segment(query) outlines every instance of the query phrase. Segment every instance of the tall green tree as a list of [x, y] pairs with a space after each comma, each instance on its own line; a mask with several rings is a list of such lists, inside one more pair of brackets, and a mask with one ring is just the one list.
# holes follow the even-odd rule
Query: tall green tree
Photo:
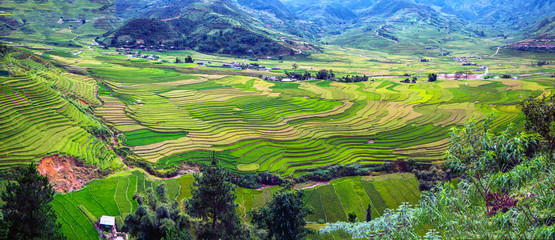
[[166, 194], [166, 187], [164, 183], [157, 187], [155, 192], [152, 188], [147, 189], [146, 196], [139, 196], [133, 197], [138, 201], [139, 205], [134, 214], [127, 215], [124, 222], [123, 231], [127, 231], [131, 236], [138, 240], [159, 240], [163, 238], [168, 239], [177, 239], [176, 237], [189, 240], [190, 236], [188, 232], [189, 222], [188, 216], [183, 213], [181, 207], [177, 201], [170, 202]]
[[224, 240], [229, 239], [248, 239], [247, 232], [243, 227], [236, 209], [237, 205], [234, 201], [237, 197], [234, 193], [236, 186], [224, 179], [227, 174], [226, 170], [218, 165], [218, 159], [212, 156], [211, 164], [201, 166], [201, 170], [202, 174], [195, 174], [195, 179], [191, 191], [192, 197], [186, 201], [187, 210], [190, 216], [199, 218], [201, 219], [200, 228], [196, 233], [198, 238], [212, 240], [220, 239]]
[[545, 139], [548, 143], [550, 152], [552, 156], [555, 145], [555, 95], [550, 97], [538, 98], [531, 98], [526, 101], [522, 103], [523, 110], [522, 110], [526, 117], [526, 121], [525, 128], [528, 130], [532, 130], [536, 132]]
[[266, 229], [267, 235], [263, 238], [271, 240], [273, 239], [280, 240], [295, 240], [302, 239], [308, 235], [312, 231], [306, 227], [305, 217], [314, 212], [313, 208], [305, 206], [303, 199], [303, 192], [294, 190], [287, 188], [284, 190], [279, 192], [270, 203], [263, 207], [250, 212], [252, 218], [252, 222], [257, 228]]
[[32, 164], [22, 169], [15, 182], [8, 183], [5, 191], [0, 195], [5, 204], [2, 208], [3, 219], [2, 223], [7, 229], [7, 239], [66, 239], [60, 231], [61, 224], [57, 223], [57, 217], [49, 204], [53, 199], [55, 193], [46, 176], [41, 176], [37, 170], [35, 164]]

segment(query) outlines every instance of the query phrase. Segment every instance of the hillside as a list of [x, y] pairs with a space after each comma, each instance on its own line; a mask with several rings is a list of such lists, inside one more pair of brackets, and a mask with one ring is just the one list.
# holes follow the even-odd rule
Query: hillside
[[424, 4], [429, 4], [437, 8], [442, 12], [456, 15], [466, 20], [485, 25], [494, 25], [512, 31], [519, 31], [524, 27], [531, 25], [543, 17], [551, 15], [555, 12], [555, 2], [547, 0], [488, 0], [484, 1], [480, 0], [456, 0], [452, 1], [442, 0], [429, 1], [425, 0], [417, 0], [415, 1]]
[[69, 2], [65, 1], [43, 1], [40, 3], [33, 1], [8, 1], [1, 2], [0, 11], [0, 38], [5, 40], [18, 42], [22, 41], [29, 42], [36, 44], [45, 44], [72, 47], [82, 44], [83, 40], [90, 44], [90, 39], [101, 35], [116, 28], [122, 23], [121, 19], [114, 16], [115, 10], [113, 6], [109, 1], [99, 0], [90, 1], [88, 0], [78, 0]]
[[339, 1], [284, 1], [284, 4], [294, 12], [301, 19], [305, 21], [311, 26], [320, 30], [320, 36], [331, 34], [337, 35], [342, 29], [347, 27], [353, 23], [358, 16], [352, 9], [346, 7]]
[[539, 21], [531, 27], [528, 30], [525, 35], [526, 37], [525, 39], [517, 42], [510, 43], [508, 46], [515, 49], [527, 51], [550, 52], [555, 52], [555, 16], [550, 16]]
[[288, 20], [296, 18], [295, 14], [290, 10], [279, 0], [236, 0], [236, 4], [252, 9], [262, 11], [272, 14], [276, 17], [281, 19]]
[[[125, 239], [290, 239], [327, 240], [356, 239], [555, 239], [555, 165], [553, 151], [555, 144], [555, 17], [552, 0], [165, 0], [0, 0], [0, 239], [15, 239], [29, 228], [35, 232], [20, 239], [50, 239], [41, 228], [62, 233], [69, 239], [110, 239], [108, 227], [99, 218], [116, 221], [115, 231]], [[60, 226], [45, 228], [39, 218]], [[301, 230], [291, 234], [291, 222]], [[305, 226], [317, 232], [307, 234]]]
[[528, 37], [538, 39], [549, 39], [554, 40], [555, 38], [555, 16], [551, 16], [542, 19], [539, 21], [528, 30], [526, 34]]
[[[141, 45], [150, 46], [155, 48], [182, 49], [191, 48], [201, 52], [260, 56], [275, 55], [280, 55], [318, 50], [312, 46], [304, 48], [305, 44], [292, 41], [283, 41], [287, 36], [264, 27], [262, 23], [238, 8], [232, 3], [226, 0], [213, 1], [209, 2], [191, 0], [187, 1], [172, 2], [168, 5], [160, 6], [161, 2], [155, 5], [146, 5], [140, 8], [122, 5], [117, 15], [132, 17], [126, 24], [102, 41], [111, 46], [126, 46], [139, 49]], [[133, 18], [141, 15], [140, 19]], [[298, 48], [303, 45], [303, 49]]]
[[491, 34], [492, 32], [485, 28], [470, 23], [455, 16], [438, 12], [431, 7], [406, 0], [396, 0], [392, 1], [380, 1], [374, 5], [369, 9], [359, 13], [359, 20], [346, 31], [332, 40], [331, 42], [335, 44], [367, 49], [389, 47], [393, 47], [397, 48], [399, 45], [414, 44], [425, 46], [433, 46], [460, 39], [478, 39], [487, 37], [486, 33]]
[[90, 114], [91, 108], [102, 104], [96, 97], [97, 91], [97, 84], [94, 79], [70, 73], [56, 68], [49, 62], [39, 57], [20, 50], [11, 49], [11, 52], [4, 53], [0, 51], [0, 70], [3, 74], [0, 78], [0, 114], [1, 118], [0, 127], [2, 133], [0, 139], [0, 169], [6, 169], [16, 166], [30, 163], [38, 159], [56, 154], [78, 158], [84, 163], [98, 166], [103, 169], [120, 169], [123, 164], [109, 145], [93, 134], [94, 129], [100, 129], [104, 126], [102, 122]]

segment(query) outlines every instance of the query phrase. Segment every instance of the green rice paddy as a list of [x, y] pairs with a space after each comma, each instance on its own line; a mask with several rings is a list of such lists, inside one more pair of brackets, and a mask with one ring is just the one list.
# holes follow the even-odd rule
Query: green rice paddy
[[162, 142], [166, 140], [172, 140], [181, 138], [186, 136], [187, 134], [183, 132], [167, 133], [156, 132], [146, 129], [138, 130], [130, 132], [126, 132], [125, 135], [127, 140], [123, 143], [132, 146], [136, 146], [147, 145]]
[[[120, 98], [133, 99], [132, 102], [114, 99], [122, 108], [118, 114], [113, 111], [97, 114], [118, 128], [129, 133], [128, 143], [137, 155], [161, 168], [166, 168], [184, 162], [206, 162], [210, 153], [214, 151], [223, 160], [222, 164], [231, 170], [243, 172], [264, 171], [285, 175], [290, 174], [301, 174], [308, 169], [332, 164], [365, 163], [381, 163], [406, 158], [429, 161], [441, 160], [450, 128], [472, 120], [480, 121], [490, 113], [496, 113], [495, 128], [500, 129], [511, 123], [521, 124], [523, 117], [519, 112], [514, 110], [522, 99], [550, 92], [551, 86], [545, 83], [526, 80], [474, 80], [468, 81], [442, 80], [432, 83], [421, 81], [415, 84], [399, 83], [396, 79], [384, 78], [369, 82], [350, 84], [317, 80], [289, 83], [264, 81], [260, 79], [246, 76], [204, 75], [201, 70], [194, 76], [179, 73], [181, 69], [170, 67], [161, 71], [146, 63], [122, 63], [114, 60], [110, 66], [102, 65], [98, 73], [102, 79]], [[126, 75], [121, 72], [133, 72], [138, 68], [145, 77], [168, 73], [168, 77], [129, 85], [130, 81], [136, 81], [132, 75]], [[188, 132], [185, 138], [153, 138], [148, 131], [161, 132]], [[132, 139], [142, 139], [140, 145]]]
[[[29, 163], [39, 158], [56, 154], [76, 157], [87, 163], [97, 165], [105, 169], [111, 168], [115, 169], [119, 168], [124, 164], [101, 141], [86, 131], [87, 128], [98, 124], [97, 120], [84, 112], [88, 105], [93, 106], [101, 104], [96, 97], [96, 85], [93, 79], [82, 76], [76, 76], [52, 67], [44, 65], [29, 58], [24, 58], [22, 53], [15, 52], [10, 54], [4, 61], [11, 63], [10, 68], [11, 73], [21, 73], [8, 77], [0, 77], [0, 169], [9, 168], [15, 166]], [[77, 100], [70, 101], [61, 95], [72, 96]]]
[[[300, 175], [309, 169], [333, 164], [370, 163], [374, 164], [404, 159], [413, 159], [425, 161], [441, 161], [449, 130], [471, 120], [481, 121], [490, 113], [495, 113], [494, 129], [501, 129], [512, 123], [521, 126], [523, 118], [517, 107], [523, 99], [552, 93], [553, 82], [544, 74], [552, 68], [550, 64], [541, 68], [528, 65], [532, 58], [542, 58], [542, 54], [530, 54], [527, 60], [513, 50], [505, 50], [494, 58], [476, 59], [479, 64], [489, 65], [491, 72], [521, 75], [518, 79], [498, 79], [458, 81], [445, 79], [432, 83], [426, 81], [427, 72], [453, 72], [467, 69], [447, 57], [436, 57], [435, 50], [403, 48], [399, 54], [389, 55], [379, 51], [332, 47], [327, 46], [325, 52], [307, 57], [287, 57], [282, 61], [261, 59], [258, 63], [271, 67], [277, 66], [286, 69], [293, 63], [298, 63], [301, 71], [315, 72], [321, 69], [333, 69], [338, 75], [363, 74], [388, 77], [375, 77], [373, 81], [358, 83], [343, 83], [315, 80], [291, 83], [264, 81], [252, 75], [274, 75], [279, 73], [237, 71], [183, 64], [154, 64], [148, 60], [128, 60], [122, 55], [110, 55], [110, 50], [91, 49], [85, 48], [78, 58], [57, 54], [62, 48], [51, 51], [35, 51], [79, 71], [91, 74], [87, 76], [67, 73], [63, 70], [35, 62], [31, 59], [14, 56], [4, 61], [13, 61], [21, 74], [18, 78], [3, 77], [6, 97], [2, 101], [7, 105], [28, 99], [24, 93], [9, 93], [15, 89], [11, 84], [25, 84], [18, 79], [26, 79], [34, 88], [47, 89], [49, 96], [57, 92], [78, 97], [81, 104], [94, 108], [94, 115], [124, 134], [127, 139], [124, 143], [144, 161], [152, 163], [158, 168], [172, 168], [184, 162], [207, 162], [211, 152], [215, 152], [229, 170], [237, 172], [263, 171], [284, 175]], [[3, 155], [23, 159], [4, 161], [6, 166], [28, 162], [38, 157], [57, 153], [84, 159], [90, 163], [99, 164], [104, 160], [103, 167], [118, 166], [111, 150], [101, 150], [103, 143], [96, 142], [94, 147], [85, 147], [98, 140], [93, 138], [83, 139], [63, 133], [79, 146], [57, 146], [66, 141], [52, 141], [28, 156], [16, 157], [24, 152], [21, 145], [2, 152]], [[162, 59], [172, 60], [185, 54], [192, 54], [195, 59], [216, 65], [239, 60], [223, 56], [212, 56], [191, 52], [174, 51], [165, 53], [147, 53], [160, 55]], [[86, 119], [87, 115], [72, 106], [65, 108], [59, 105], [75, 122], [70, 126], [84, 129], [94, 123]], [[404, 78], [391, 76], [413, 73], [420, 79], [416, 84], [399, 83]], [[45, 96], [28, 101], [31, 105], [42, 104], [53, 106]], [[36, 138], [42, 135], [29, 130], [22, 127], [23, 138]], [[432, 64], [419, 62], [415, 54], [432, 60]], [[512, 62], [513, 68], [502, 66], [501, 62]], [[16, 142], [4, 137], [8, 147]], [[51, 129], [57, 125], [46, 125]]]

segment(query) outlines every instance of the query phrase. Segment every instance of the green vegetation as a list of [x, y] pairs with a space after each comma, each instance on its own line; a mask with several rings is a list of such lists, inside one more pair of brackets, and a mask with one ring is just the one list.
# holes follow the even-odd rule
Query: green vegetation
[[32, 164], [31, 165], [21, 168], [16, 179], [12, 179], [18, 183], [8, 183], [5, 190], [1, 194], [1, 198], [4, 203], [1, 208], [2, 213], [0, 221], [0, 237], [3, 239], [12, 239], [16, 240], [31, 239], [66, 239], [60, 230], [61, 226], [51, 205], [55, 192], [45, 176], [41, 176], [37, 170], [36, 165]]
[[165, 184], [163, 183], [156, 187], [156, 192], [152, 189], [148, 189], [145, 196], [138, 195], [136, 199], [139, 204], [134, 214], [127, 215], [125, 219], [125, 224], [121, 229], [129, 234], [139, 240], [156, 239], [160, 239], [173, 234], [180, 235], [181, 239], [191, 239], [188, 230], [188, 217], [182, 213], [179, 203], [174, 200], [173, 202], [169, 200]]
[[266, 230], [267, 234], [258, 235], [262, 239], [281, 239], [288, 240], [303, 239], [311, 232], [309, 228], [306, 228], [306, 224], [305, 217], [313, 213], [313, 209], [305, 206], [302, 200], [303, 198], [303, 191], [292, 191], [286, 187], [285, 189], [279, 191], [272, 201], [268, 203], [268, 205], [262, 208], [256, 209], [252, 212], [252, 221], [255, 227]]
[[[455, 238], [496, 239], [518, 238], [535, 239], [549, 239], [555, 236], [553, 205], [554, 197], [551, 190], [554, 186], [553, 177], [555, 173], [550, 144], [541, 144], [538, 138], [516, 131], [510, 126], [504, 132], [494, 133], [490, 130], [491, 121], [487, 120], [482, 124], [471, 123], [463, 128], [453, 130], [445, 162], [443, 167], [461, 177], [453, 180], [447, 179], [443, 183], [439, 183], [429, 192], [424, 192], [418, 206], [402, 205], [397, 211], [389, 210], [381, 217], [370, 222], [356, 223], [338, 223], [329, 225], [321, 230], [322, 234], [338, 231], [345, 231], [355, 238], [374, 237], [378, 235], [385, 239], [416, 239], [423, 235], [421, 229], [428, 231], [425, 236], [431, 239]], [[550, 106], [547, 102], [535, 102], [541, 106]], [[532, 125], [538, 122], [527, 122]]]
[[[118, 0], [117, 4], [103, 0], [2, 0], [0, 12], [0, 170], [10, 170], [56, 154], [77, 159], [76, 166], [50, 166], [61, 175], [52, 179], [81, 183], [82, 165], [86, 163], [115, 174], [86, 183], [82, 190], [53, 196], [50, 190], [43, 199], [49, 202], [67, 239], [99, 239], [94, 225], [102, 215], [115, 216], [118, 226], [137, 239], [244, 238], [248, 234], [255, 237], [325, 239], [375, 238], [466, 238], [553, 239], [553, 158], [546, 149], [553, 151], [553, 75], [555, 71], [552, 50], [553, 17], [538, 20], [553, 9], [542, 1], [532, 1], [516, 14], [506, 13], [516, 4], [509, 1], [487, 9], [476, 0], [465, 0], [472, 4], [455, 4], [443, 1], [292, 1], [194, 0], [165, 2]], [[0, 238], [33, 238], [29, 236], [13, 236], [9, 220], [0, 222]], [[0, 190], [10, 192], [16, 185], [0, 171]], [[279, 185], [295, 180], [299, 191], [280, 190]], [[296, 211], [296, 218], [286, 218], [284, 211]], [[523, 130], [535, 131], [547, 144]], [[181, 175], [197, 171], [202, 163], [203, 174]], [[308, 234], [307, 227], [327, 234]], [[2, 208], [15, 207], [3, 198]], [[0, 218], [13, 218], [13, 214], [3, 212]], [[486, 116], [492, 112], [498, 117], [491, 120]], [[285, 74], [291, 81], [282, 81]]]
[[[135, 213], [140, 205], [137, 196], [142, 196], [146, 205], [149, 187], [154, 190], [164, 182], [169, 203], [176, 201], [181, 202], [192, 197], [191, 188], [195, 179], [191, 174], [176, 179], [166, 180], [157, 180], [150, 177], [143, 172], [135, 170], [118, 173], [104, 179], [94, 181], [83, 189], [75, 192], [56, 195], [52, 203], [52, 207], [58, 217], [58, 221], [62, 224], [62, 232], [70, 239], [96, 239], [97, 233], [93, 226], [91, 219], [98, 220], [102, 215], [116, 216], [122, 220], [122, 224], [128, 214]], [[319, 223], [321, 218], [324, 222], [347, 221], [346, 213], [353, 209], [357, 212], [358, 220], [365, 219], [366, 208], [370, 203], [373, 207], [372, 212], [374, 217], [381, 216], [388, 206], [395, 207], [397, 202], [408, 202], [417, 203], [419, 198], [418, 182], [413, 175], [407, 173], [363, 178], [359, 177], [334, 180], [331, 184], [303, 190], [303, 202], [314, 209], [314, 213], [305, 218], [309, 224]], [[248, 212], [256, 208], [264, 206], [273, 199], [278, 190], [278, 186], [257, 190], [239, 188], [235, 189], [237, 209], [241, 219], [248, 219]], [[347, 191], [349, 195], [339, 197], [337, 193]], [[392, 194], [396, 194], [397, 199], [392, 198]], [[379, 185], [388, 187], [375, 188]], [[406, 185], [409, 190], [401, 188]], [[354, 204], [349, 207], [347, 203]], [[391, 193], [394, 189], [397, 193]]]
[[198, 174], [194, 176], [195, 180], [191, 189], [191, 198], [186, 201], [187, 212], [193, 217], [202, 219], [199, 229], [196, 233], [197, 237], [201, 239], [246, 239], [248, 234], [242, 225], [237, 211], [236, 196], [234, 194], [235, 186], [229, 182], [225, 181], [223, 177], [226, 173], [224, 168], [218, 166], [218, 160], [213, 157], [210, 165], [202, 165], [202, 175]]
[[10, 77], [0, 77], [0, 133], [0, 168], [4, 169], [15, 166], [29, 163], [38, 158], [56, 154], [76, 157], [87, 163], [97, 165], [104, 169], [121, 167], [122, 163], [110, 149], [102, 141], [86, 130], [98, 128], [102, 123], [88, 112], [89, 106], [96, 106], [101, 104], [96, 97], [96, 85], [93, 79], [68, 73], [33, 55], [20, 51], [14, 51], [0, 57], [3, 63], [9, 62]]

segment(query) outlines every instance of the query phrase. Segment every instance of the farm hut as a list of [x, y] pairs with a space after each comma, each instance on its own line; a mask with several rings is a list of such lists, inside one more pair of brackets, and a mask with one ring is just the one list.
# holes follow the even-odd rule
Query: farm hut
[[102, 216], [99, 220], [99, 226], [102, 230], [110, 232], [115, 232], [116, 228], [116, 219], [115, 217], [107, 216]]

